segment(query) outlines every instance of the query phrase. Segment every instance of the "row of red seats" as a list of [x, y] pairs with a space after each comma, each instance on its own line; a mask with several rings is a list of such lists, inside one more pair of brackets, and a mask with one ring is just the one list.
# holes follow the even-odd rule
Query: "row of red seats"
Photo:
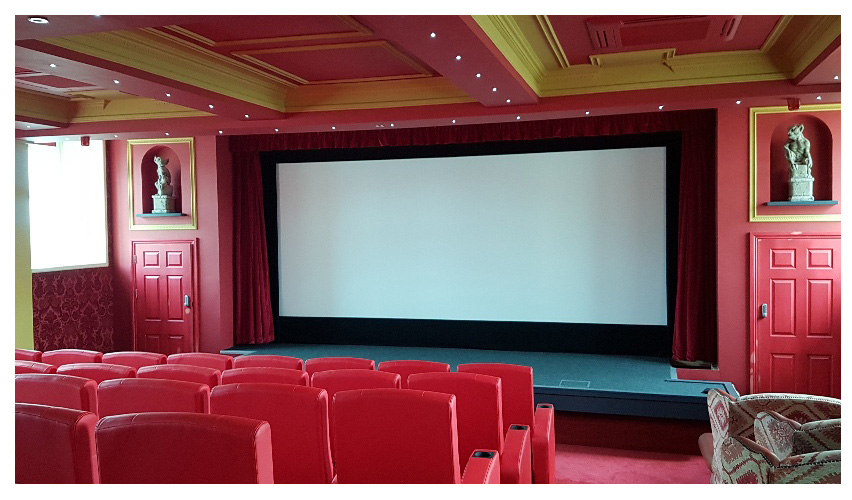
[[[458, 446], [462, 457], [469, 456], [467, 452], [485, 443], [503, 453], [504, 482], [530, 482], [530, 444], [531, 429], [536, 482], [551, 482], [555, 473], [553, 461], [555, 450], [553, 431], [553, 411], [551, 405], [544, 405], [534, 414], [532, 403], [532, 372], [530, 367], [495, 364], [472, 364], [459, 366], [459, 373], [449, 374], [449, 364], [426, 361], [392, 361], [380, 363], [379, 368], [404, 374], [431, 371], [445, 373], [423, 374], [411, 377], [411, 388], [454, 394], [459, 398], [459, 434], [463, 437]], [[231, 357], [215, 354], [192, 353], [177, 355], [176, 361], [206, 365], [209, 373], [203, 373], [205, 369], [173, 365], [141, 367], [137, 376], [153, 378], [173, 378], [198, 382], [213, 388], [220, 383], [228, 384], [243, 382], [270, 382], [308, 385], [307, 373], [293, 369], [301, 366], [301, 360], [282, 356], [241, 356], [232, 361]], [[360, 388], [405, 388], [410, 377], [395, 374], [361, 370], [319, 371], [339, 367], [374, 369], [374, 361], [357, 358], [317, 358], [306, 361], [306, 368], [314, 373], [311, 382], [316, 387], [325, 389], [330, 399], [339, 391]], [[102, 400], [101, 416], [133, 411], [132, 407], [104, 408]], [[68, 367], [68, 371], [86, 377], [95, 367]], [[226, 369], [220, 378], [213, 367], [242, 366], [247, 368]], [[293, 366], [293, 368], [260, 368], [255, 365]], [[529, 424], [512, 424], [525, 421], [538, 425], [539, 433]], [[122, 385], [109, 383], [106, 394], [112, 394], [111, 387]], [[504, 410], [501, 416], [501, 408], [516, 409], [514, 413]], [[493, 419], [492, 426], [482, 421]], [[492, 375], [467, 373], [479, 371]], [[88, 409], [96, 409], [89, 403]]]

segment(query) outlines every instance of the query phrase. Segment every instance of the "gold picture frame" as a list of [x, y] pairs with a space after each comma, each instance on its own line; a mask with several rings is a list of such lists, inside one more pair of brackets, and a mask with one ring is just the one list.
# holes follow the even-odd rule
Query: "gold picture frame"
[[757, 159], [758, 155], [757, 144], [757, 129], [759, 116], [767, 114], [792, 113], [800, 113], [804, 112], [811, 113], [829, 111], [838, 111], [842, 108], [840, 103], [830, 104], [801, 105], [799, 109], [791, 110], [784, 106], [758, 107], [750, 108], [749, 129], [749, 222], [807, 222], [830, 221], [841, 221], [841, 214], [783, 214], [762, 215], [758, 214], [758, 191], [759, 181]]
[[[196, 182], [195, 173], [195, 161], [194, 138], [190, 137], [183, 138], [143, 139], [133, 139], [127, 141], [128, 194], [129, 200], [129, 222], [130, 230], [197, 230]], [[183, 224], [138, 224], [135, 220], [136, 216], [135, 209], [133, 146], [145, 144], [187, 144], [189, 151], [189, 165], [190, 213], [186, 215], [191, 218], [191, 222]], [[182, 186], [183, 190], [187, 186]]]

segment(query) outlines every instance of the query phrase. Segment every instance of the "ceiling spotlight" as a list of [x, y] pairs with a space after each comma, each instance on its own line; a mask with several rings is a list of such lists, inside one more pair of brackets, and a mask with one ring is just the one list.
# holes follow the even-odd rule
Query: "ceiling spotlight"
[[332, 130], [336, 130], [336, 127], [334, 126], [331, 127]]
[[816, 100], [820, 100], [822, 99], [821, 96], [817, 96], [816, 99]]
[[171, 97], [171, 94], [169, 93], [164, 94], [167, 96], [165, 97]]
[[506, 99], [506, 103], [511, 103], [511, 99]]
[[277, 128], [274, 129], [276, 133], [277, 132], [280, 130]]
[[168, 136], [171, 134], [167, 132], [166, 131], [165, 135]]
[[210, 109], [213, 109], [214, 107], [214, 105], [210, 104], [208, 105]]
[[521, 117], [519, 114], [517, 117], [516, 115], [516, 120], [520, 120], [521, 118]]
[[494, 86], [492, 89], [492, 92], [496, 92], [497, 90], [496, 86], [495, 88]]
[[390, 123], [390, 127], [394, 127], [394, 123]]
[[436, 37], [436, 33], [432, 32], [431, 34], [430, 32], [430, 38], [434, 38]]
[[590, 115], [590, 111], [585, 111], [585, 115]]
[[50, 62], [49, 67], [54, 68], [58, 67], [57, 66], [55, 63], [51, 63]]
[[46, 17], [36, 16], [30, 16], [32, 17], [28, 17], [28, 21], [32, 23], [39, 24], [45, 24], [49, 23], [49, 21]]
[[31, 128], [31, 126], [30, 125], [26, 125], [26, 128]]
[[737, 100], [736, 103], [737, 105], [741, 104], [741, 100]]
[[659, 108], [657, 109], [661, 110], [665, 107], [662, 105], [661, 105], [657, 107]]
[[118, 138], [118, 135], [114, 135], [114, 138]]
[[461, 60], [461, 56], [459, 55], [458, 55], [454, 58], [458, 61], [459, 60]]
[[480, 72], [479, 74], [478, 72], [475, 76], [477, 77], [475, 78], [480, 78], [481, 76]]
[[223, 134], [223, 131], [221, 130], [218, 131], [219, 134]]
[[836, 75], [832, 78], [835, 80], [839, 80], [839, 75]]
[[455, 124], [456, 122], [455, 118], [454, 120], [453, 118], [452, 123]]
[[115, 79], [113, 80], [114, 84], [119, 84], [120, 82], [119, 80]]
[[249, 115], [247, 114], [244, 115], [245, 118], [249, 118]]

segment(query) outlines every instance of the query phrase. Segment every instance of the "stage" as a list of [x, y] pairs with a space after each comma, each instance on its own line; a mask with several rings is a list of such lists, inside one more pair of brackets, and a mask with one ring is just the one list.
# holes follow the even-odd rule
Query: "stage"
[[278, 354], [307, 359], [317, 357], [346, 356], [373, 359], [377, 362], [398, 359], [417, 359], [446, 362], [454, 369], [459, 364], [477, 362], [498, 362], [532, 366], [534, 375], [535, 399], [537, 403], [551, 403], [559, 411], [699, 420], [708, 420], [706, 392], [711, 389], [722, 389], [733, 395], [738, 395], [732, 384], [728, 382], [694, 381], [677, 379], [675, 370], [665, 358], [634, 356], [444, 348], [348, 345], [292, 344], [273, 344], [235, 346], [220, 352], [229, 355], [258, 354]]

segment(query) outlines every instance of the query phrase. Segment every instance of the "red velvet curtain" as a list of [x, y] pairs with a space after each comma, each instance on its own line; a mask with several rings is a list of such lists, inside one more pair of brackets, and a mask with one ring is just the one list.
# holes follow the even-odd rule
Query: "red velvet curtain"
[[233, 186], [234, 288], [234, 344], [254, 344], [274, 342], [273, 314], [270, 299], [270, 284], [260, 163], [259, 152], [233, 154]]
[[[408, 146], [619, 135], [667, 132], [680, 132], [682, 139], [677, 270], [678, 274], [672, 354], [674, 359], [693, 361], [716, 361], [716, 260], [715, 256], [716, 140], [716, 110], [692, 110], [538, 121], [407, 129], [232, 136], [230, 145], [236, 164], [258, 170], [259, 152], [309, 149]], [[246, 172], [240, 182], [245, 184], [246, 201], [256, 213], [248, 215], [249, 208], [239, 208], [243, 220], [235, 213], [235, 227], [246, 226], [245, 231], [264, 232], [262, 202], [256, 201], [261, 191], [260, 175]], [[254, 262], [244, 262], [235, 251], [237, 267], [266, 265], [265, 243], [262, 247], [263, 257], [253, 255]], [[265, 280], [268, 301], [268, 267]], [[262, 296], [262, 291], [256, 290], [255, 297]], [[244, 200], [235, 197], [235, 205]]]

